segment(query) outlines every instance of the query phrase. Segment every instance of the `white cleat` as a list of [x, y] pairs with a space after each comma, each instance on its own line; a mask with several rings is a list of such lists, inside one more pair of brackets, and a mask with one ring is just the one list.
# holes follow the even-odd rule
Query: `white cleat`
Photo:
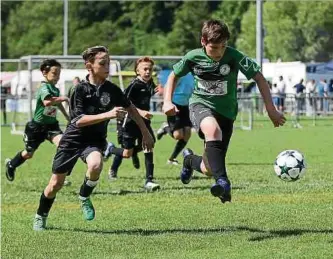
[[156, 191], [160, 189], [160, 185], [151, 181], [147, 182], [146, 183], [144, 186], [145, 190], [148, 192], [152, 192]]
[[178, 161], [175, 159], [169, 159], [167, 162], [167, 164], [172, 165], [176, 165], [176, 166], [180, 165]]

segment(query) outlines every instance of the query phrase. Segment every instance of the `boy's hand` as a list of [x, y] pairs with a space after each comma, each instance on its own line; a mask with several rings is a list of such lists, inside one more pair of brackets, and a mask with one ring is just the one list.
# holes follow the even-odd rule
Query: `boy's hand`
[[144, 135], [143, 133], [142, 144], [143, 150], [146, 152], [152, 152], [152, 150], [154, 146], [154, 140], [150, 133], [147, 131]]
[[71, 100], [67, 97], [65, 96], [61, 97], [64, 99], [61, 101], [69, 103], [70, 101]]
[[179, 112], [176, 106], [171, 102], [164, 102], [163, 107], [163, 109], [162, 107], [164, 113], [168, 116], [174, 116]]
[[142, 111], [140, 115], [144, 118], [150, 120], [153, 116], [153, 114], [148, 111]]
[[283, 126], [286, 121], [286, 119], [283, 114], [278, 111], [274, 108], [272, 108], [267, 110], [268, 114], [268, 115], [270, 119], [274, 125], [274, 127], [276, 127]]
[[116, 118], [121, 120], [122, 119], [126, 116], [127, 113], [125, 109], [124, 111], [124, 108], [120, 107], [115, 107], [110, 111], [108, 113], [108, 117], [111, 119]]

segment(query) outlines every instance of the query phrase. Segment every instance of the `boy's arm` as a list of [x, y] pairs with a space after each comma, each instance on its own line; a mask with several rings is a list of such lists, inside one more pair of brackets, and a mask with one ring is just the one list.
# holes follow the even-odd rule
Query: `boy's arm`
[[116, 107], [111, 110], [107, 112], [95, 115], [87, 115], [83, 114], [75, 121], [75, 118], [74, 120], [76, 124], [79, 127], [84, 127], [92, 125], [108, 120], [116, 118], [120, 119], [124, 118], [124, 117], [126, 114], [125, 110], [121, 107]]
[[172, 97], [177, 84], [177, 78], [174, 72], [172, 71], [169, 76], [165, 87], [164, 90], [164, 98], [163, 111], [166, 115], [171, 116], [175, 115], [178, 111], [175, 105], [173, 105], [172, 101]]
[[68, 102], [69, 102], [69, 98], [65, 96], [55, 97], [48, 96], [44, 98], [43, 101], [44, 106], [50, 106], [57, 105], [65, 101]]
[[63, 103], [58, 103], [58, 105], [57, 105], [59, 109], [62, 113], [68, 122], [70, 122], [70, 120], [69, 116], [66, 111], [62, 104]]
[[260, 92], [263, 98], [264, 104], [265, 102], [266, 109], [271, 120], [275, 127], [283, 126], [284, 122], [285, 124], [286, 118], [281, 113], [277, 111], [272, 101], [272, 97], [270, 91], [269, 86], [266, 80], [263, 76], [261, 72], [257, 72], [253, 78], [257, 84]]
[[132, 103], [129, 107], [125, 108], [127, 111], [129, 115], [135, 122], [138, 126], [139, 127], [143, 137], [143, 142], [142, 140], [144, 150], [151, 152], [154, 146], [154, 140], [147, 128], [144, 122], [136, 108]]

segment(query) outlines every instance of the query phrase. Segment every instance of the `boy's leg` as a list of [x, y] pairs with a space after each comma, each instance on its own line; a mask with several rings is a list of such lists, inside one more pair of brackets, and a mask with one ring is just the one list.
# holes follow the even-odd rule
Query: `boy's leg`
[[142, 145], [142, 140], [141, 142], [139, 138], [137, 145], [133, 147], [132, 161], [134, 168], [139, 169], [140, 167], [140, 161], [138, 157], [138, 153], [142, 151], [143, 150]]
[[46, 229], [46, 221], [47, 217], [55, 199], [57, 193], [62, 187], [68, 172], [70, 172], [74, 166], [78, 158], [79, 150], [72, 150], [58, 149], [53, 161], [53, 164], [52, 168], [53, 174], [47, 186], [41, 195], [38, 208], [36, 214], [33, 225], [33, 229], [37, 231]]
[[97, 184], [102, 170], [103, 164], [102, 148], [96, 147], [89, 147], [82, 151], [81, 157], [83, 161], [87, 164], [87, 169], [85, 177], [80, 189], [79, 194], [79, 199], [81, 203], [81, 207], [86, 220], [93, 220], [95, 217], [95, 210], [91, 201], [90, 196]]
[[123, 158], [122, 156], [116, 155], [115, 155], [113, 159], [113, 161], [111, 166], [109, 170], [109, 179], [111, 180], [115, 180], [117, 177], [118, 168], [119, 168], [122, 162]]
[[173, 138], [177, 140], [174, 150], [169, 159], [169, 161], [174, 161], [179, 154], [184, 148], [186, 146], [189, 139], [191, 135], [191, 130], [192, 124], [189, 117], [189, 108], [190, 107], [186, 106], [177, 105], [179, 112], [175, 117], [174, 115], [173, 132]]
[[228, 180], [226, 168], [225, 163], [225, 159], [230, 139], [232, 134], [233, 126], [233, 121], [222, 116], [218, 114], [215, 114], [214, 117], [208, 117], [202, 120], [200, 127], [205, 136], [206, 143], [205, 154], [207, 158], [208, 165], [212, 174], [217, 183], [212, 186], [211, 191], [212, 195], [220, 198], [223, 203], [227, 201], [231, 201], [231, 190], [230, 181]]
[[6, 165], [6, 176], [9, 181], [13, 181], [15, 177], [15, 174], [16, 168], [23, 164], [25, 161], [33, 157], [34, 152], [38, 149], [39, 145], [44, 141], [46, 137], [46, 133], [45, 129], [36, 123], [32, 121], [31, 121], [26, 124], [25, 128], [24, 137], [23, 139], [25, 143], [25, 149], [19, 152], [11, 159], [7, 158], [5, 161]]
[[[147, 191], [155, 191], [159, 189], [160, 189], [160, 185], [153, 181], [154, 177], [154, 170], [153, 155], [153, 151], [149, 152], [145, 152], [144, 150], [145, 163], [146, 173], [146, 181], [144, 187]], [[147, 123], [146, 125], [151, 135], [154, 139], [154, 141], [156, 141], [155, 138], [154, 133], [152, 129], [150, 124]], [[142, 134], [139, 138], [138, 143], [142, 143]]]

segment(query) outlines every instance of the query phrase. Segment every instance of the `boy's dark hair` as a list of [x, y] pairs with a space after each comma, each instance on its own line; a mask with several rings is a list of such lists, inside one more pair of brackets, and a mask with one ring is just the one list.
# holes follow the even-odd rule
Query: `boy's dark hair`
[[135, 74], [137, 69], [137, 68], [140, 63], [143, 62], [149, 62], [153, 65], [151, 66], [154, 66], [154, 62], [153, 59], [147, 56], [143, 57], [142, 57], [136, 60], [134, 70]]
[[223, 21], [215, 20], [208, 20], [203, 23], [201, 34], [202, 38], [207, 42], [205, 43], [220, 43], [230, 38], [230, 33], [228, 27]]
[[43, 61], [40, 66], [40, 71], [43, 72], [49, 72], [51, 67], [56, 66], [56, 67], [60, 67], [61, 69], [61, 65], [57, 60], [53, 59], [47, 59], [43, 60]]
[[95, 57], [99, 52], [103, 52], [107, 53], [109, 52], [107, 48], [104, 46], [94, 46], [85, 50], [82, 54], [83, 60], [84, 58], [85, 63], [88, 62], [94, 62], [95, 58]]

